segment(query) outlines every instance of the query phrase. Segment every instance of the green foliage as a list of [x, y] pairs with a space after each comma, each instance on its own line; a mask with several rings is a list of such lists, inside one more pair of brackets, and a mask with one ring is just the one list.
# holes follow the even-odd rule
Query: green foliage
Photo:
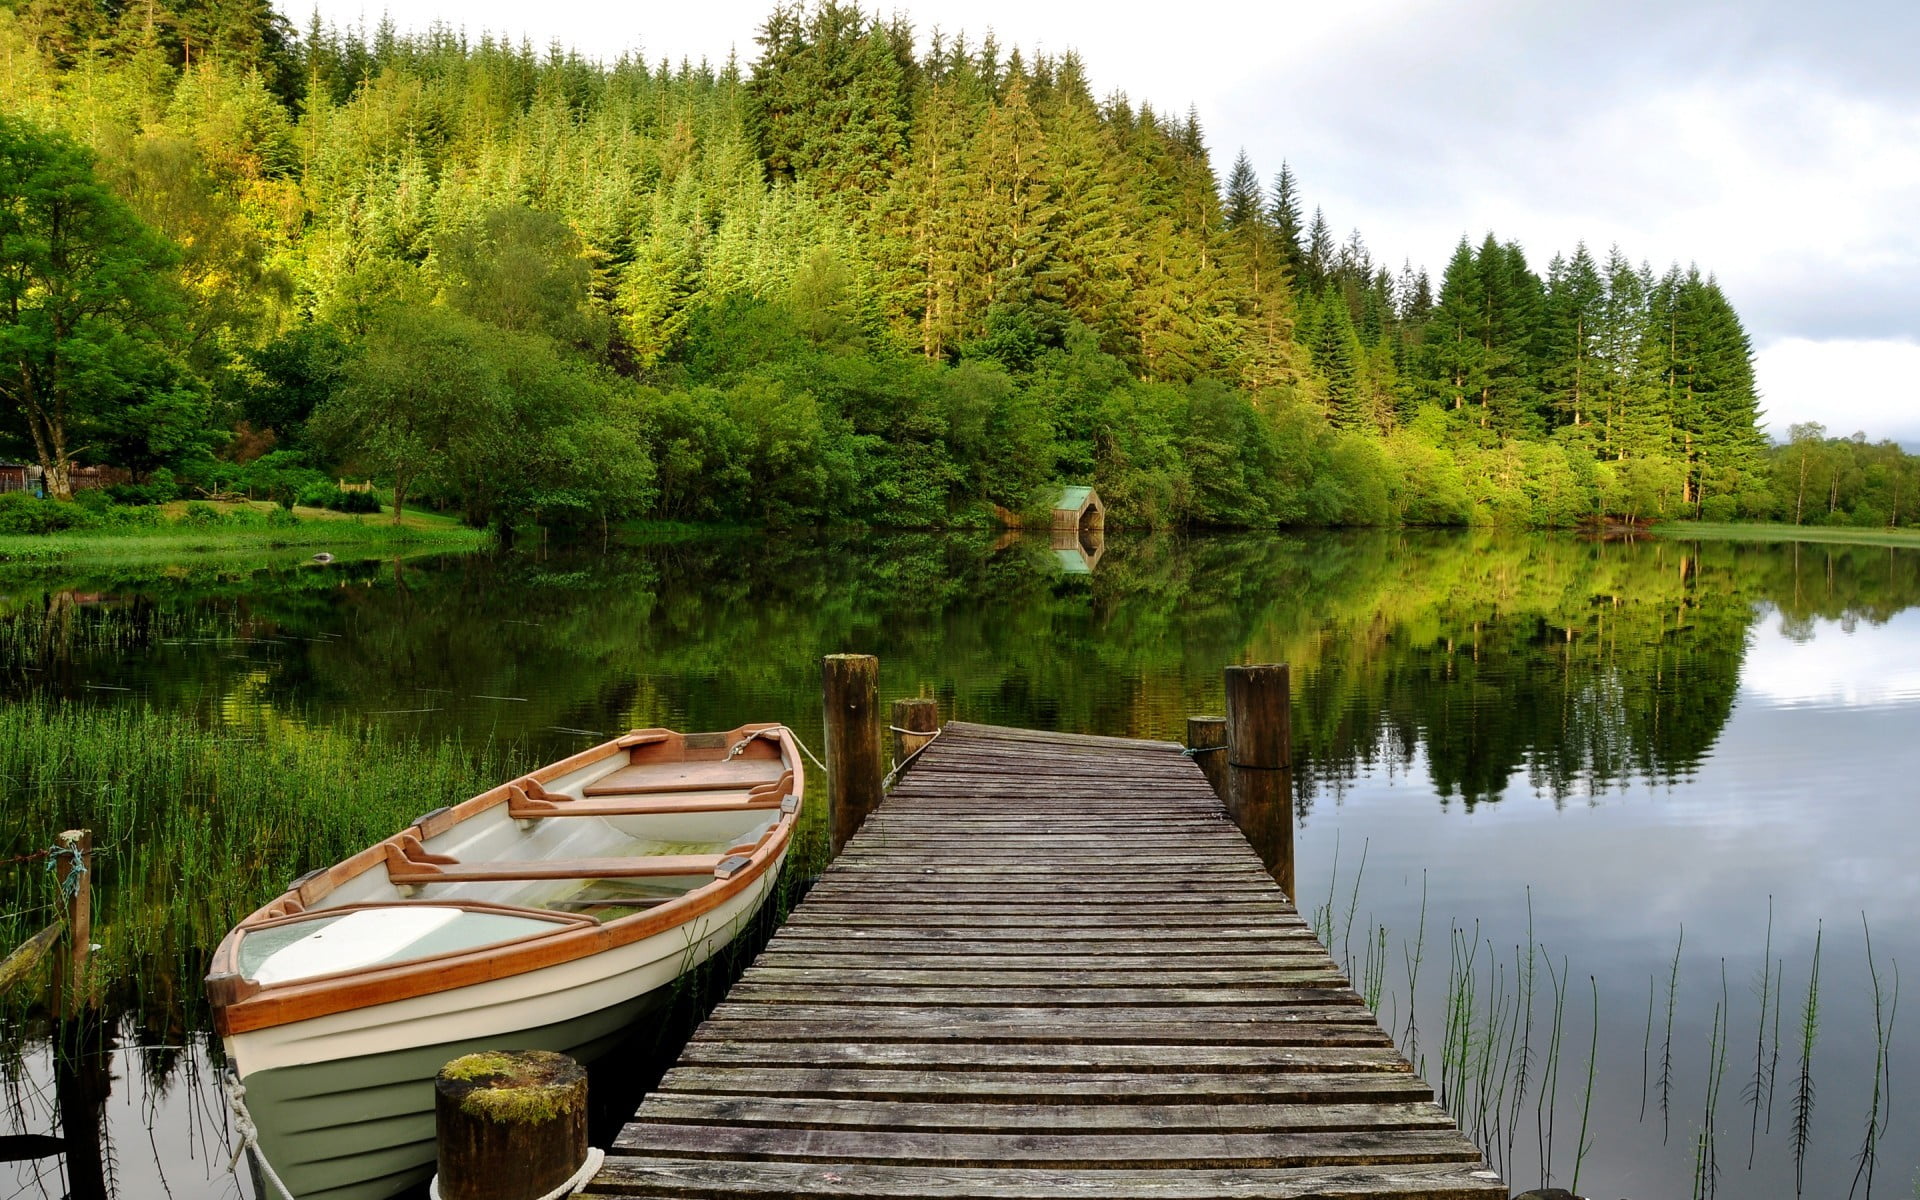
[[[978, 522], [993, 506], [1025, 511], [1064, 481], [1097, 483], [1116, 526], [1420, 523], [1568, 524], [1600, 510], [1632, 515], [1785, 516], [1784, 495], [1808, 521], [1897, 525], [1916, 507], [1907, 460], [1787, 469], [1759, 435], [1749, 341], [1714, 279], [1575, 249], [1537, 274], [1516, 242], [1463, 239], [1440, 276], [1376, 264], [1358, 230], [1341, 240], [1285, 163], [1269, 189], [1244, 153], [1217, 179], [1195, 114], [1163, 115], [1118, 94], [1096, 101], [1080, 60], [940, 37], [917, 52], [909, 27], [834, 1], [778, 7], [763, 23], [751, 69], [585, 60], [496, 41], [312, 27], [298, 40], [261, 0], [157, 0], [136, 34], [89, 5], [32, 5], [0, 21], [20, 236], [0, 251], [40, 272], [0, 349], [65, 399], [50, 418], [0, 384], [0, 451], [65, 463], [78, 453], [204, 493], [292, 498], [343, 469], [373, 473], [404, 507], [424, 502], [480, 524], [603, 524], [617, 518], [933, 526]], [[27, 219], [61, 194], [93, 213], [76, 242], [105, 247], [79, 276], [48, 278]], [[118, 298], [57, 348], [32, 312], [89, 288]]]
[[40, 499], [23, 492], [0, 493], [0, 534], [40, 534], [90, 528], [99, 523], [95, 514], [81, 506]]
[[75, 454], [94, 443], [113, 443], [125, 465], [143, 468], [196, 442], [205, 425], [200, 388], [170, 347], [183, 308], [170, 269], [177, 261], [177, 251], [139, 222], [124, 202], [94, 178], [92, 154], [67, 137], [0, 113], [0, 434], [29, 445], [44, 470], [48, 494], [69, 499]]

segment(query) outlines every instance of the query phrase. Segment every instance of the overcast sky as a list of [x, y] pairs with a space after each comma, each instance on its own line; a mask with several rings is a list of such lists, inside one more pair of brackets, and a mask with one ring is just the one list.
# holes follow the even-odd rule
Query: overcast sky
[[[1754, 336], [1767, 423], [1781, 437], [1790, 423], [1816, 419], [1838, 435], [1860, 430], [1920, 448], [1920, 68], [1920, 4], [1913, 0], [1739, 0], [1346, 0], [1342, 5], [1236, 1], [914, 0], [894, 6], [921, 31], [995, 32], [1003, 46], [1081, 51], [1100, 93], [1119, 89], [1166, 112], [1198, 107], [1219, 175], [1243, 146], [1265, 177], [1291, 162], [1309, 210], [1320, 205], [1340, 236], [1357, 226], [1379, 260], [1441, 269], [1459, 236], [1519, 238], [1536, 268], [1583, 237], [1598, 255], [1615, 242], [1636, 260], [1693, 262], [1720, 279]], [[754, 56], [753, 35], [771, 0], [606, 3], [600, 0], [319, 0], [324, 19], [349, 25], [390, 15], [404, 29], [436, 21], [566, 44], [601, 59], [638, 49], [651, 58]], [[311, 12], [300, 0], [280, 0], [298, 26]]]

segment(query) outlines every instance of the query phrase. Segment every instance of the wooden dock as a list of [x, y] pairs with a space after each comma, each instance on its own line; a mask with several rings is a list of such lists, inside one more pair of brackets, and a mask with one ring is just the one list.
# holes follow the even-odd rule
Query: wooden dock
[[1507, 1190], [1432, 1097], [1232, 823], [1200, 771], [1175, 743], [1061, 735], [952, 723], [927, 747], [638, 1109], [587, 1192], [602, 1196], [979, 1198], [1126, 1197], [1421, 1197], [1436, 1200], [1506, 1200]]

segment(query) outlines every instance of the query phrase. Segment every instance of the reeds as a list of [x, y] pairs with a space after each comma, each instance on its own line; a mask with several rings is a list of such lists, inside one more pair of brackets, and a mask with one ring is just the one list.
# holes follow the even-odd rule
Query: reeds
[[1791, 1138], [1795, 1170], [1796, 1197], [1804, 1194], [1804, 1172], [1806, 1155], [1811, 1139], [1815, 1092], [1812, 1074], [1812, 1058], [1819, 1028], [1820, 978], [1823, 928], [1817, 926], [1807, 992], [1803, 1001], [1799, 1067], [1795, 1094], [1792, 1105], [1792, 1125]]
[[[1600, 1054], [1601, 995], [1597, 976], [1589, 974], [1588, 1052], [1577, 1107], [1561, 1113], [1561, 1065], [1578, 1023], [1571, 962], [1566, 955], [1548, 955], [1536, 937], [1530, 888], [1527, 894], [1527, 939], [1502, 956], [1477, 922], [1449, 921], [1449, 956], [1444, 987], [1422, 993], [1429, 891], [1423, 874], [1415, 936], [1401, 943], [1402, 970], [1387, 987], [1382, 962], [1392, 930], [1369, 916], [1364, 947], [1349, 947], [1345, 935], [1361, 905], [1360, 888], [1336, 876], [1315, 916], [1314, 927], [1360, 958], [1347, 967], [1370, 1005], [1392, 1002], [1401, 1051], [1435, 1084], [1436, 1098], [1494, 1167], [1510, 1177], [1537, 1167], [1543, 1186], [1566, 1174], [1565, 1130], [1578, 1120], [1570, 1181], [1576, 1188], [1588, 1179], [1585, 1163], [1610, 1125], [1604, 1102], [1596, 1104], [1604, 1061], [1618, 1063], [1626, 1056]], [[1675, 1111], [1691, 1111], [1692, 1195], [1705, 1200], [1730, 1181], [1730, 1165], [1721, 1158], [1728, 1110], [1726, 1088], [1738, 1038], [1742, 1049], [1739, 1083], [1749, 1134], [1748, 1171], [1759, 1163], [1758, 1140], [1771, 1134], [1776, 1092], [1785, 1089], [1796, 1195], [1804, 1195], [1814, 1104], [1814, 1053], [1821, 1015], [1824, 932], [1817, 925], [1800, 1019], [1798, 1069], [1790, 1058], [1785, 1078], [1785, 978], [1790, 962], [1775, 951], [1775, 916], [1769, 899], [1760, 964], [1749, 985], [1753, 1008], [1735, 1007], [1727, 958], [1720, 959], [1718, 992], [1683, 996], [1686, 931], [1680, 927], [1663, 971], [1649, 972], [1643, 1020], [1639, 1121], [1647, 1123], [1657, 1102], [1662, 1143], [1670, 1140]], [[1873, 1000], [1874, 1076], [1866, 1088], [1866, 1115], [1855, 1159], [1855, 1200], [1866, 1200], [1877, 1172], [1884, 1177], [1891, 1120], [1892, 1046], [1898, 997], [1898, 966], [1882, 960], [1868, 937], [1868, 999]], [[1439, 1067], [1428, 1075], [1428, 1022], [1439, 1005]], [[1704, 1046], [1686, 1038], [1682, 1009], [1706, 1017]], [[1525, 1124], [1532, 1124], [1532, 1145], [1515, 1154]], [[1611, 1119], [1634, 1120], [1630, 1107]]]
[[1881, 1142], [1886, 1132], [1888, 1115], [1883, 1109], [1883, 1101], [1891, 1090], [1890, 1059], [1889, 1055], [1891, 1031], [1897, 1010], [1899, 983], [1897, 962], [1893, 964], [1893, 978], [1890, 993], [1884, 992], [1880, 972], [1876, 963], [1866, 916], [1863, 911], [1862, 919], [1866, 958], [1872, 994], [1875, 1031], [1875, 1055], [1871, 1081], [1871, 1096], [1865, 1122], [1865, 1131], [1861, 1148], [1856, 1156], [1856, 1169], [1848, 1194], [1850, 1200], [1864, 1183], [1864, 1195], [1870, 1198]]
[[[96, 845], [94, 870], [97, 983], [128, 1005], [198, 1013], [203, 958], [232, 924], [299, 874], [363, 848], [430, 809], [473, 795], [504, 774], [497, 748], [389, 737], [366, 728], [310, 728], [290, 720], [264, 721], [251, 728], [208, 728], [187, 715], [157, 712], [143, 705], [91, 706], [29, 698], [0, 707], [0, 803], [10, 820], [0, 858], [36, 851], [63, 828], [92, 828]], [[48, 901], [41, 882], [17, 868], [0, 875], [0, 908], [32, 910]]]

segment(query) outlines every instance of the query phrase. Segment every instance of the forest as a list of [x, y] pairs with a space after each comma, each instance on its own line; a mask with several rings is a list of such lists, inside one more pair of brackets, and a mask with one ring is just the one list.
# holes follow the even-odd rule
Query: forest
[[1117, 526], [1434, 525], [1568, 526], [1598, 515], [1911, 526], [1920, 507], [1920, 457], [1804, 425], [1778, 446], [1762, 434], [1750, 343], [1734, 306], [1710, 273], [1576, 244], [1541, 263], [1514, 240], [1462, 238], [1440, 272], [1376, 262], [1359, 230], [1341, 237], [1288, 165], [1265, 175], [1243, 155], [1217, 174], [1199, 116], [1093, 91], [1082, 61], [916, 30], [832, 1], [770, 12], [749, 63], [610, 61], [454, 32], [292, 26], [263, 0], [0, 0], [0, 456], [40, 465], [49, 496], [70, 499], [76, 466], [124, 471], [110, 498], [122, 504], [232, 495], [341, 506], [334, 479], [372, 478], [395, 510], [427, 505], [495, 529], [663, 521], [957, 527], [1044, 509], [1061, 482], [1096, 484]]

